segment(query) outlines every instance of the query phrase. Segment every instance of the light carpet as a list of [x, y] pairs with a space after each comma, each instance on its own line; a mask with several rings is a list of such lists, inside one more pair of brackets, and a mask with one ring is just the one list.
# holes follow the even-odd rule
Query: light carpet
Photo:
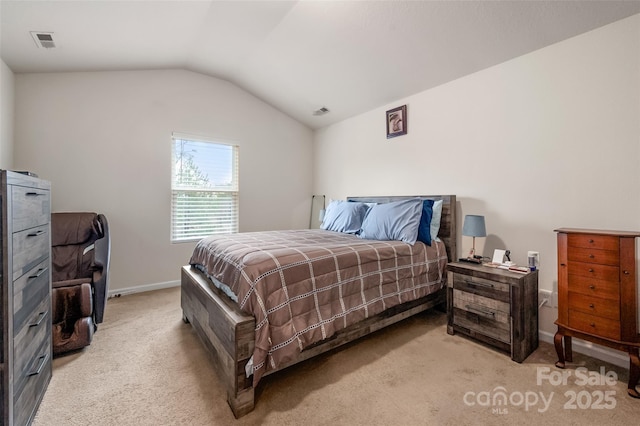
[[544, 343], [521, 364], [511, 361], [508, 356], [458, 335], [452, 337], [446, 333], [446, 315], [440, 312], [425, 312], [334, 351], [264, 378], [257, 389], [255, 410], [239, 420], [234, 419], [215, 369], [192, 327], [182, 322], [179, 287], [109, 299], [104, 320], [91, 345], [83, 350], [53, 359], [53, 377], [34, 421], [34, 425], [366, 425], [568, 424], [585, 425], [639, 424], [640, 401], [628, 397], [626, 392], [627, 370], [574, 352], [574, 362], [565, 370], [555, 369], [556, 354], [552, 346]]

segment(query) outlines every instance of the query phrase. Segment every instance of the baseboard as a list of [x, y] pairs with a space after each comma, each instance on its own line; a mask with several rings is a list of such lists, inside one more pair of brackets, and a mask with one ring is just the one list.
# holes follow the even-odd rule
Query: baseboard
[[169, 281], [160, 283], [156, 283], [138, 286], [120, 289], [116, 289], [108, 291], [108, 298], [117, 297], [125, 295], [138, 293], [180, 286], [180, 280], [176, 280], [174, 281]]
[[[629, 355], [619, 351], [615, 351], [583, 340], [574, 338], [572, 341], [572, 349], [576, 352], [613, 364], [620, 367], [629, 369]], [[552, 344], [554, 344], [554, 333], [539, 331], [539, 340]]]

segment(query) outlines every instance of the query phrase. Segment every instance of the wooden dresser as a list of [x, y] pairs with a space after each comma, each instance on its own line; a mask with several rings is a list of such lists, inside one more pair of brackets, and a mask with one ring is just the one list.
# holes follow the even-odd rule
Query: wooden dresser
[[640, 376], [640, 362], [638, 356], [640, 337], [638, 330], [637, 302], [636, 261], [635, 239], [640, 236], [640, 232], [625, 232], [584, 229], [561, 228], [557, 230], [558, 258], [558, 318], [556, 322], [558, 329], [553, 340], [559, 359], [555, 366], [565, 368], [565, 361], [572, 362], [571, 338], [575, 337], [612, 348], [627, 352], [630, 357], [630, 366], [628, 394], [639, 399], [640, 395], [635, 388]]
[[530, 272], [526, 274], [469, 263], [453, 262], [447, 265], [448, 276], [447, 293], [448, 334], [461, 333], [499, 349], [510, 355], [512, 360], [521, 362], [538, 347], [538, 271]]
[[50, 380], [52, 372], [51, 318], [50, 217], [50, 184], [46, 181], [14, 172], [0, 171], [0, 229], [2, 262], [0, 272], [2, 283], [0, 295], [0, 324], [2, 332], [0, 336], [1, 349], [0, 356], [0, 425], [26, 425], [31, 423]]

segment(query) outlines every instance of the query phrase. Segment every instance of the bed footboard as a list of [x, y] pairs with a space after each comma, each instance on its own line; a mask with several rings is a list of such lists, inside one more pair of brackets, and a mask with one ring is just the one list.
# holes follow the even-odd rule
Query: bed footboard
[[227, 390], [227, 400], [236, 418], [241, 417], [254, 409], [254, 390], [251, 380], [245, 377], [245, 367], [254, 350], [254, 341], [255, 319], [243, 313], [219, 290], [205, 279], [196, 269], [189, 266], [183, 266], [181, 272], [181, 306], [183, 310], [183, 321], [191, 323], [213, 359], [222, 380]]
[[[184, 321], [192, 324], [214, 362], [227, 390], [227, 400], [236, 418], [243, 416], [253, 410], [255, 403], [255, 397], [251, 379], [245, 378], [245, 367], [253, 353], [255, 321], [253, 317], [245, 314], [224, 294], [206, 279], [198, 270], [187, 265], [181, 268], [181, 303]], [[274, 370], [267, 371], [265, 376], [338, 347], [428, 309], [443, 305], [446, 301], [446, 287], [419, 300], [400, 305], [348, 327], [330, 338], [302, 351], [296, 359]]]

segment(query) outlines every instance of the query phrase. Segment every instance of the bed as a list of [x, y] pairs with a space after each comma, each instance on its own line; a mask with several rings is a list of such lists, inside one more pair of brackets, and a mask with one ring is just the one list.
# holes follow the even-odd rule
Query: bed
[[[211, 356], [227, 391], [227, 401], [237, 419], [254, 409], [255, 389], [262, 377], [335, 348], [430, 308], [446, 305], [446, 262], [456, 258], [456, 199], [454, 195], [410, 197], [348, 197], [349, 207], [361, 202], [371, 206], [398, 204], [418, 197], [423, 200], [441, 201], [441, 218], [437, 241], [432, 241], [430, 246], [421, 243], [409, 244], [398, 241], [375, 241], [344, 233], [321, 230], [301, 230], [242, 233], [206, 239], [197, 244], [189, 264], [181, 268], [181, 303], [184, 321], [191, 324]], [[370, 288], [367, 280], [375, 281]]]

